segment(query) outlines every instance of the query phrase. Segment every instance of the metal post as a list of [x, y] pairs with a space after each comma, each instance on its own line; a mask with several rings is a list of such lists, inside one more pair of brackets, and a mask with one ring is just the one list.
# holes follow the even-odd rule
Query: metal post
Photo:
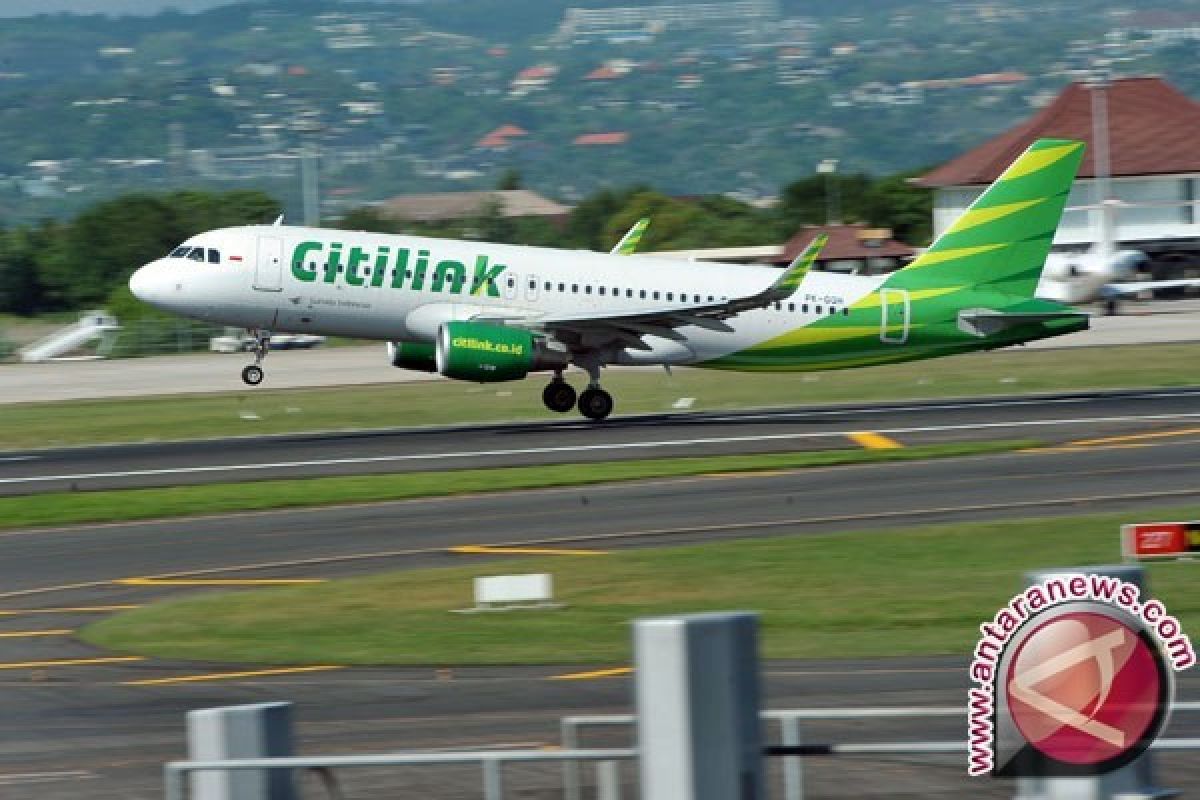
[[[187, 713], [188, 750], [190, 759], [203, 761], [237, 758], [287, 757], [292, 755], [290, 703], [280, 702], [195, 710]], [[197, 800], [295, 800], [295, 791], [291, 771], [284, 769], [266, 770], [217, 771], [207, 770], [191, 775], [192, 789]]]
[[483, 788], [484, 800], [503, 800], [504, 793], [503, 788], [502, 762], [494, 758], [488, 758], [482, 762], [483, 766]]
[[759, 719], [759, 675], [757, 655], [757, 614], [743, 612], [688, 615], [636, 620], [634, 627], [637, 719], [641, 796], [655, 800], [759, 800], [765, 796], [762, 763], [762, 738]]
[[182, 770], [177, 768], [172, 764], [169, 763], [164, 766], [164, 780], [165, 800], [185, 800], [186, 794], [186, 773]]
[[621, 791], [620, 780], [620, 763], [614, 760], [597, 761], [596, 768], [596, 800], [620, 800]]
[[[567, 760], [563, 764], [564, 800], [581, 800], [581, 771], [579, 762], [575, 760]], [[563, 719], [561, 723], [561, 745], [564, 750], [573, 750], [578, 749], [578, 729], [573, 720]]]
[[[803, 784], [803, 762], [800, 756], [785, 756], [783, 760], [783, 781], [785, 800], [803, 800], [804, 791]], [[800, 730], [799, 719], [794, 716], [781, 718], [781, 743], [785, 746], [799, 746], [802, 742]]]

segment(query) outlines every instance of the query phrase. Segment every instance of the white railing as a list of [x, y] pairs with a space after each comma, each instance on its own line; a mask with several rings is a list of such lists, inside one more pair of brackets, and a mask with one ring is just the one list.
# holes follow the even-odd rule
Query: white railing
[[[800, 723], [806, 721], [957, 717], [967, 720], [966, 706], [941, 706], [937, 707], [883, 707], [764, 710], [759, 715], [765, 721], [778, 723], [780, 727], [779, 742], [782, 747], [800, 748], [804, 745]], [[805, 755], [791, 754], [782, 756], [782, 775], [785, 800], [804, 800], [803, 758], [813, 755], [928, 754], [966, 752], [966, 743], [962, 741], [927, 741], [906, 743], [877, 743], [814, 745], [812, 752]], [[586, 728], [625, 727], [636, 724], [636, 716], [632, 714], [613, 714], [609, 715], [576, 715], [560, 719], [561, 742], [564, 752], [580, 747], [581, 731]], [[582, 800], [580, 763], [568, 760], [563, 764], [564, 800]], [[1200, 739], [1160, 739], [1153, 744], [1154, 750], [1181, 750], [1200, 749]], [[1172, 705], [1172, 712], [1200, 712], [1200, 702], [1179, 702]]]
[[325, 776], [327, 790], [332, 798], [341, 797], [336, 783], [329, 770], [346, 768], [480, 764], [484, 800], [503, 800], [503, 765], [510, 763], [569, 761], [577, 762], [588, 761], [597, 762], [597, 786], [601, 797], [619, 800], [619, 771], [614, 767], [618, 761], [636, 759], [637, 750], [625, 749], [586, 749], [566, 751], [542, 750], [478, 751], [426, 753], [403, 753], [339, 756], [312, 756], [170, 762], [164, 765], [165, 800], [185, 800], [189, 797], [187, 776], [191, 773], [209, 770], [305, 769], [318, 771]]

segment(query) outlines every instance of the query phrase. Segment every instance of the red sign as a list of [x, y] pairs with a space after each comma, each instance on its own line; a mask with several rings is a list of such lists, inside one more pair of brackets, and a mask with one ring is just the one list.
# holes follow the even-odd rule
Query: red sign
[[1126, 558], [1136, 559], [1153, 558], [1178, 558], [1200, 553], [1200, 522], [1153, 523], [1134, 524], [1122, 526], [1122, 550]]

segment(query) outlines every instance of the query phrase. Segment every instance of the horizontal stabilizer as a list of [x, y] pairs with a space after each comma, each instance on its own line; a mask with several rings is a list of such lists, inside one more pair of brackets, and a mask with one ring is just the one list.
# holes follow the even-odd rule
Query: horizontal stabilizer
[[1025, 312], [1005, 312], [986, 309], [968, 309], [960, 312], [958, 316], [959, 328], [966, 333], [982, 338], [1004, 332], [1018, 327], [1034, 325], [1043, 325], [1056, 322], [1078, 322], [1078, 330], [1086, 330], [1090, 317], [1087, 313], [1069, 311]]

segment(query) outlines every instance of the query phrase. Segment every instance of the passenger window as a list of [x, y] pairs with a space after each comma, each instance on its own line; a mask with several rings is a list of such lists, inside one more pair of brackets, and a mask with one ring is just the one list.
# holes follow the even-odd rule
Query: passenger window
[[598, 287], [598, 294], [602, 296], [606, 294], [606, 287], [602, 286]]
[[536, 290], [537, 286], [537, 285], [535, 280], [530, 280], [529, 283], [529, 287], [527, 287], [531, 290]]
[[544, 285], [544, 290], [548, 292], [552, 290], [552, 282], [546, 281]]
[[572, 293], [578, 293], [579, 289], [579, 285], [577, 284], [572, 284], [572, 290], [571, 288]]
[[656, 291], [653, 292], [653, 299], [655, 300], [659, 300], [660, 298], [660, 292], [656, 290]]
[[788, 306], [788, 311], [790, 312], [794, 312], [795, 310], [795, 304], [793, 303], [789, 303]]
[[822, 314], [823, 312], [822, 306], [818, 305], [814, 307], [814, 313], [818, 315]]
[[645, 291], [644, 289], [639, 291], [639, 298], [642, 299], [646, 299], [647, 295], [646, 289]]
[[777, 301], [774, 304], [775, 310], [778, 311], [782, 310], [782, 306], [781, 302]]
[[842, 312], [843, 316], [847, 316], [849, 315], [849, 311], [848, 307], [843, 307]]
[[712, 296], [708, 296], [707, 301], [707, 302], [711, 303], [714, 302], [714, 297]]
[[672, 302], [674, 298], [673, 299], [673, 294], [672, 292], [668, 292], [666, 296], [666, 298], [668, 302]]
[[208, 262], [214, 264], [220, 264], [220, 255], [218, 250], [209, 248], [207, 252], [208, 258]]
[[628, 298], [632, 298], [633, 296], [633, 290], [631, 289], [626, 289], [626, 297]]
[[589, 294], [589, 296], [592, 292], [592, 288], [591, 285], [586, 285], [585, 288], [585, 294]]
[[560, 282], [558, 285], [558, 291], [561, 292], [565, 292], [565, 284]]
[[809, 311], [809, 307], [807, 303], [806, 303], [802, 305], [802, 313], [803, 313], [807, 314]]

